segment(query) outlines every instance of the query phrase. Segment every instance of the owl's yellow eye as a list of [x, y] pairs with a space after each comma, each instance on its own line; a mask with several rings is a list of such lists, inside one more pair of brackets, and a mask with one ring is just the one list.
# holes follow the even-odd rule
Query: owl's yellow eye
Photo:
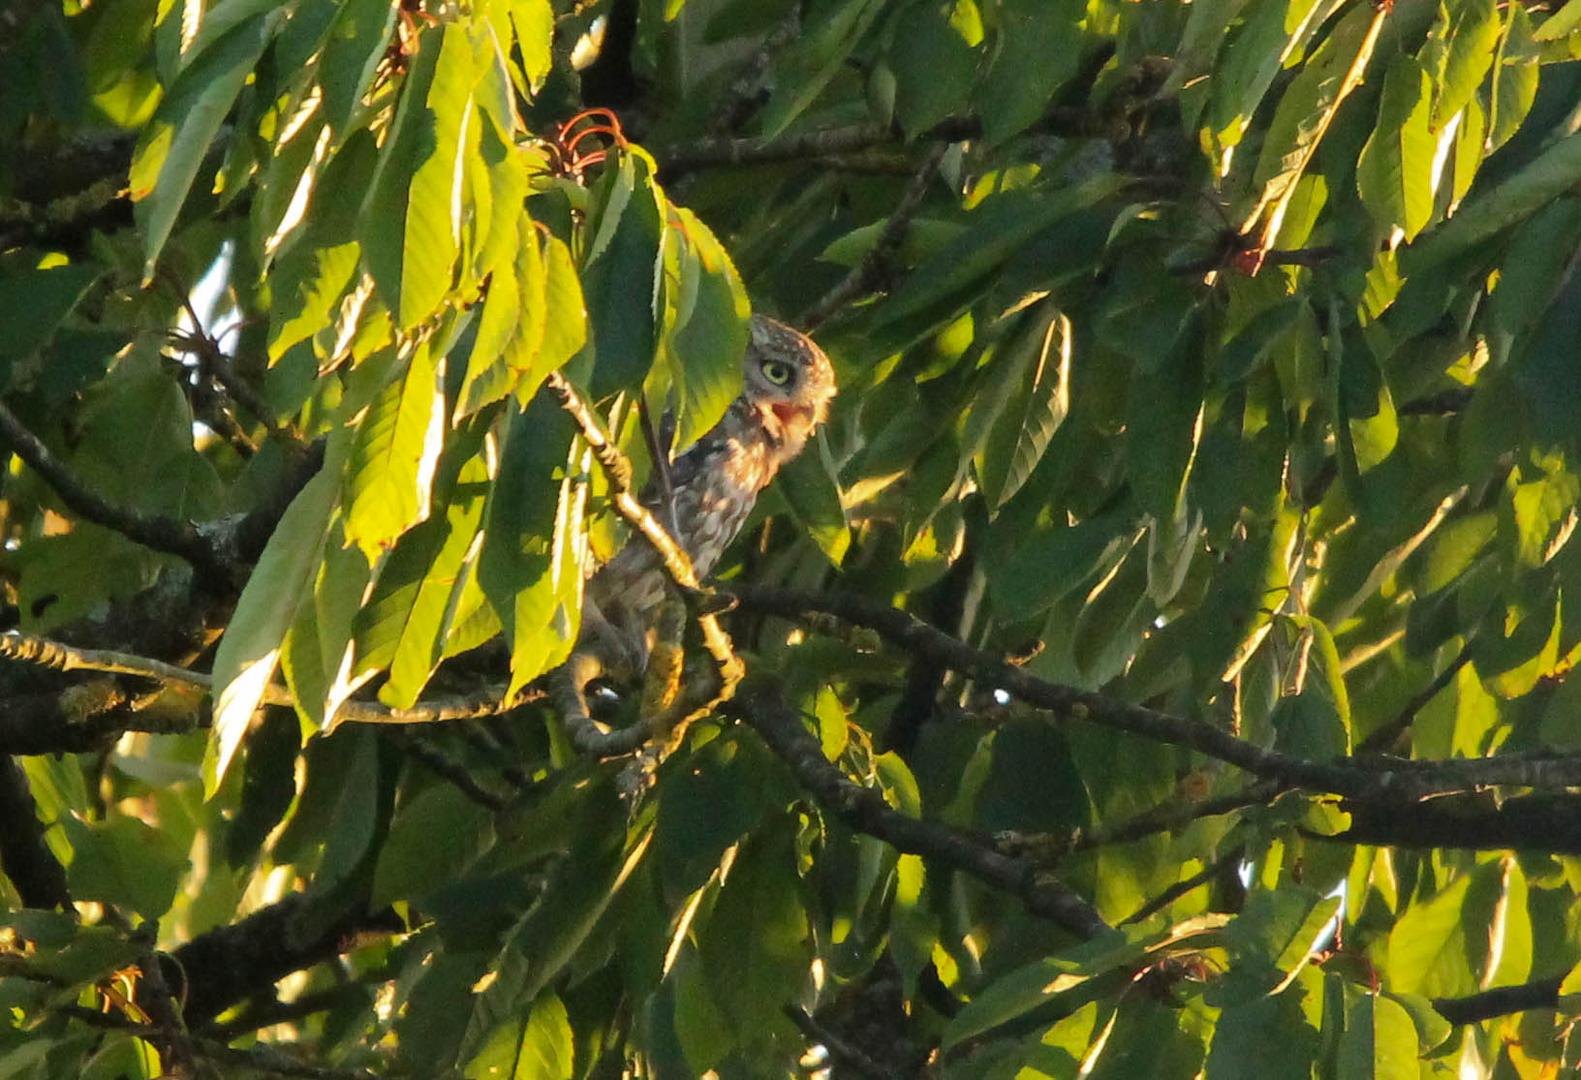
[[786, 363], [775, 360], [765, 361], [761, 366], [762, 373], [769, 382], [777, 386], [784, 386], [790, 381], [792, 373], [791, 367]]

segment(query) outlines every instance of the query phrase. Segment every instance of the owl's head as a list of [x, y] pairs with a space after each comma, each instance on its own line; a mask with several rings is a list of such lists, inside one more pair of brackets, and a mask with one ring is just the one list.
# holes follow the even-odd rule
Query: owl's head
[[805, 335], [771, 318], [754, 314], [750, 321], [750, 342], [743, 359], [744, 396], [760, 413], [766, 429], [777, 439], [786, 458], [798, 453], [813, 430], [826, 418], [829, 405], [836, 392], [834, 372], [826, 355]]

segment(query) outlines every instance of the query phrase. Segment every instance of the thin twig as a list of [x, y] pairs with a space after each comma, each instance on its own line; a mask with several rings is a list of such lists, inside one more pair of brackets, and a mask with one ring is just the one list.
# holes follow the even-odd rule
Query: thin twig
[[1421, 691], [1410, 699], [1402, 709], [1388, 722], [1375, 729], [1357, 748], [1357, 753], [1378, 752], [1386, 750], [1410, 728], [1419, 712], [1454, 681], [1459, 671], [1471, 660], [1471, 646], [1468, 641], [1460, 651], [1443, 670]]
[[1133, 842], [1159, 832], [1174, 831], [1199, 819], [1231, 813], [1247, 807], [1265, 804], [1281, 793], [1282, 789], [1277, 781], [1257, 781], [1239, 790], [1199, 802], [1171, 803], [1155, 807], [1106, 828], [1100, 827], [1083, 833], [1071, 844], [1074, 852], [1098, 847]]
[[156, 947], [158, 932], [157, 922], [150, 921], [142, 924], [133, 937], [144, 945], [140, 963], [141, 973], [136, 984], [136, 1005], [148, 1018], [154, 1029], [151, 1037], [159, 1049], [162, 1061], [169, 1076], [190, 1077], [196, 1070], [196, 1049], [182, 1015], [182, 1009], [173, 996], [165, 980], [161, 956]]
[[16, 454], [52, 488], [66, 506], [86, 520], [114, 531], [150, 549], [181, 557], [198, 569], [228, 583], [235, 580], [239, 570], [192, 522], [145, 513], [113, 504], [93, 491], [62, 462], [4, 404], [0, 402], [0, 433]]
[[878, 289], [891, 272], [891, 265], [910, 229], [912, 218], [920, 207], [949, 144], [940, 141], [929, 148], [873, 245], [851, 271], [802, 315], [798, 321], [810, 332], [849, 303]]
[[804, 1009], [795, 1005], [786, 1005], [783, 1011], [810, 1042], [823, 1046], [834, 1061], [852, 1070], [861, 1076], [881, 1080], [892, 1075], [891, 1071], [860, 1048], [846, 1040], [817, 1020]]
[[1239, 863], [1244, 854], [1244, 846], [1236, 846], [1206, 866], [1201, 871], [1171, 886], [1121, 921], [1121, 925], [1129, 925], [1143, 921], [1223, 873], [1228, 865]]
[[400, 741], [403, 751], [452, 786], [473, 802], [493, 812], [498, 812], [504, 809], [508, 801], [505, 797], [489, 790], [478, 782], [469, 770], [415, 733], [407, 733], [408, 737]]
[[[702, 168], [726, 166], [732, 167], [779, 164], [855, 152], [904, 141], [904, 133], [889, 124], [861, 123], [839, 127], [768, 137], [708, 137], [651, 148], [655, 159], [660, 163], [662, 176], [667, 179]], [[1085, 107], [1057, 105], [1049, 110], [1029, 131], [1075, 138], [1107, 134], [1110, 126], [1104, 117]], [[980, 117], [964, 114], [950, 117], [917, 136], [921, 140], [951, 143], [980, 138], [984, 129]]]
[[672, 537], [679, 536], [680, 530], [675, 514], [674, 493], [671, 471], [670, 448], [663, 443], [652, 422], [646, 398], [641, 398], [638, 404], [639, 421], [649, 454], [653, 472], [660, 496], [660, 507], [664, 515], [664, 525]]
[[[207, 695], [212, 693], [212, 677], [207, 673], [193, 671], [150, 658], [114, 651], [77, 648], [54, 640], [13, 630], [0, 634], [0, 657], [66, 672], [88, 670], [154, 679], [170, 685], [183, 686]], [[370, 702], [348, 701], [341, 704], [334, 717], [337, 722], [384, 724], [425, 724], [487, 717], [511, 710], [532, 698], [520, 696], [506, 704], [502, 687], [490, 687], [471, 695], [419, 703], [409, 708], [393, 708]], [[295, 697], [286, 686], [271, 684], [264, 689], [263, 704], [292, 707]]]

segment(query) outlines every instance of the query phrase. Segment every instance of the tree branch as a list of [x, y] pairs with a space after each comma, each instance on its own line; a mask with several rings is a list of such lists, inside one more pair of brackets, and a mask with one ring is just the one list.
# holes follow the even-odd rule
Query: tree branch
[[[212, 692], [212, 676], [153, 659], [121, 652], [80, 648], [16, 630], [0, 634], [0, 657], [65, 672], [88, 670], [156, 680], [168, 685], [185, 687], [209, 696]], [[405, 725], [436, 723], [493, 716], [519, 706], [525, 699], [521, 696], [507, 704], [504, 700], [505, 688], [494, 686], [465, 696], [421, 702], [409, 708], [393, 708], [370, 702], [352, 700], [344, 702], [334, 715], [337, 722]], [[291, 707], [295, 698], [287, 687], [271, 683], [264, 691], [263, 704]], [[159, 731], [190, 730], [198, 726], [195, 719], [183, 726], [172, 720]]]
[[25, 774], [19, 765], [9, 757], [0, 757], [0, 869], [11, 882], [25, 907], [71, 909], [72, 902], [64, 870], [44, 841], [44, 826], [39, 820]]
[[1463, 997], [1433, 999], [1432, 1006], [1446, 1019], [1457, 1025], [1474, 1023], [1513, 1013], [1542, 1008], [1554, 1008], [1557, 1004], [1558, 992], [1563, 980], [1562, 975], [1510, 986], [1498, 987]]
[[1236, 846], [1203, 867], [1201, 871], [1172, 885], [1121, 921], [1122, 926], [1141, 922], [1198, 888], [1210, 882], [1225, 872], [1227, 868], [1239, 864], [1244, 855], [1244, 846]]
[[299, 892], [227, 926], [203, 934], [173, 951], [173, 980], [184, 998], [183, 1019], [190, 1028], [201, 1027], [232, 1005], [263, 990], [285, 976], [333, 958], [356, 947], [364, 936], [398, 933], [406, 929], [403, 921], [390, 910], [366, 912], [360, 900], [348, 902]]
[[4, 404], [0, 402], [0, 433], [17, 455], [51, 487], [66, 506], [86, 520], [110, 529], [145, 547], [182, 558], [198, 570], [228, 584], [236, 580], [239, 570], [192, 522], [143, 513], [127, 507], [114, 505], [90, 489], [35, 436]]
[[[708, 167], [770, 165], [856, 152], [904, 141], [904, 133], [895, 127], [874, 123], [857, 124], [769, 137], [707, 137], [653, 147], [653, 155], [661, 167], [661, 178], [671, 182], [678, 175]], [[1035, 133], [1074, 138], [1098, 136], [1109, 133], [1111, 126], [1107, 118], [1083, 106], [1054, 106], [1031, 130]], [[921, 140], [951, 143], [980, 138], [984, 129], [979, 116], [963, 114], [948, 118], [916, 137]]]
[[994, 655], [966, 644], [893, 607], [849, 595], [825, 595], [732, 584], [730, 591], [746, 608], [792, 619], [815, 611], [872, 629], [896, 646], [968, 674], [1023, 701], [1067, 719], [1088, 722], [1199, 752], [1288, 787], [1331, 793], [1366, 802], [1402, 805], [1433, 796], [1504, 785], [1554, 789], [1581, 786], [1581, 756], [1526, 756], [1510, 755], [1463, 761], [1415, 761], [1381, 757], [1369, 759], [1349, 758], [1329, 763], [1306, 760], [1242, 740], [1205, 721], [1174, 715], [1038, 678]]
[[1383, 751], [1392, 746], [1412, 725], [1418, 713], [1452, 682], [1460, 670], [1471, 660], [1471, 646], [1468, 641], [1453, 660], [1421, 691], [1410, 699], [1404, 707], [1388, 722], [1371, 732], [1356, 749], [1358, 753]]
[[949, 144], [941, 142], [929, 148], [873, 245], [845, 277], [801, 315], [799, 322], [811, 331], [852, 301], [873, 292], [891, 273], [891, 265], [910, 229], [911, 221], [927, 194], [929, 186]]
[[1019, 896], [1031, 913], [1055, 922], [1080, 938], [1093, 938], [1111, 929], [1084, 898], [1026, 861], [1003, 855], [968, 833], [940, 823], [921, 821], [893, 810], [878, 791], [853, 781], [825, 758], [820, 744], [806, 729], [800, 716], [787, 704], [777, 689], [760, 684], [745, 686], [729, 709], [755, 729], [772, 751], [788, 765], [800, 784], [819, 804], [855, 830], [884, 841], [901, 852], [915, 854], [955, 867], [990, 886]]
[[1403, 806], [1393, 802], [1344, 801], [1342, 808], [1351, 814], [1351, 827], [1334, 837], [1323, 837], [1339, 842], [1425, 848], [1453, 848], [1477, 850], [1507, 850], [1522, 849], [1560, 854], [1581, 854], [1581, 795], [1544, 793], [1506, 799], [1495, 806], [1479, 797], [1433, 799]]

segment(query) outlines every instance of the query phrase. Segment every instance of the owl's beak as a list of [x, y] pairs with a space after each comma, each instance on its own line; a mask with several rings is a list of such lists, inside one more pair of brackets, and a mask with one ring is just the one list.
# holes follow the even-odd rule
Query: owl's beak
[[783, 426], [788, 426], [798, 420], [805, 422], [810, 419], [808, 410], [802, 407], [783, 402], [777, 402], [770, 407]]

